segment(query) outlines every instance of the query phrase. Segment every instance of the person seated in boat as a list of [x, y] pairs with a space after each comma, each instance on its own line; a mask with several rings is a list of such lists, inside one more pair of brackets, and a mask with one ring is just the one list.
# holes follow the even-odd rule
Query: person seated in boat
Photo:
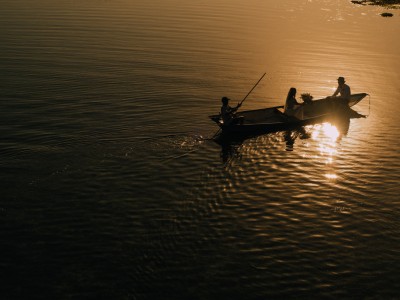
[[241, 105], [239, 102], [236, 107], [232, 108], [233, 107], [229, 106], [229, 101], [230, 99], [226, 97], [222, 97], [221, 101], [222, 101], [221, 113], [221, 117], [223, 121], [224, 124], [228, 125], [232, 123], [232, 122], [237, 123], [242, 122], [242, 119], [244, 118], [236, 116], [236, 112]]
[[284, 108], [284, 113], [289, 116], [296, 116], [297, 112], [298, 114], [298, 109], [299, 109], [301, 105], [296, 99], [296, 92], [297, 92], [296, 88], [291, 87], [289, 91], [287, 96]]
[[335, 97], [343, 99], [348, 100], [350, 99], [351, 91], [350, 87], [346, 84], [345, 83], [345, 79], [344, 77], [340, 77], [336, 80], [338, 80], [338, 86], [335, 92], [334, 93], [330, 98]]

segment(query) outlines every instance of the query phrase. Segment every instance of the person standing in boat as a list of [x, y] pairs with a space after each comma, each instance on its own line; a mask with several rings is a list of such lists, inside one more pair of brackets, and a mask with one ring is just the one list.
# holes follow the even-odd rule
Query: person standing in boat
[[224, 123], [225, 124], [229, 125], [232, 121], [236, 119], [235, 113], [237, 110], [241, 105], [240, 103], [235, 107], [233, 108], [229, 106], [229, 101], [230, 99], [226, 97], [222, 97], [221, 101], [222, 101], [221, 113], [221, 117]]
[[340, 96], [338, 97], [346, 100], [348, 100], [350, 99], [351, 91], [350, 87], [346, 84], [345, 83], [345, 79], [344, 77], [340, 77], [336, 80], [338, 80], [338, 86], [332, 97], [337, 97], [339, 94]]
[[301, 104], [296, 100], [296, 95], [297, 91], [296, 88], [291, 87], [289, 91], [287, 96], [284, 108], [284, 113], [289, 116], [293, 116], [297, 117], [296, 114], [297, 116], [299, 112], [298, 109], [299, 109]]

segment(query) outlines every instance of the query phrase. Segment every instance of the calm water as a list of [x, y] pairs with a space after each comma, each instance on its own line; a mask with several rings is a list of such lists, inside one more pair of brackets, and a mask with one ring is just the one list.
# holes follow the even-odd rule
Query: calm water
[[[397, 10], [393, 18], [380, 18], [383, 8], [355, 6], [346, 0], [227, 1], [129, 0], [52, 1], [2, 0], [0, 14], [0, 130], [1, 222], [0, 233], [1, 299], [276, 299], [281, 298], [400, 299], [400, 150], [399, 100], [400, 88], [400, 19]], [[307, 127], [308, 139], [293, 131], [290, 138], [283, 133], [268, 134], [223, 147], [211, 140], [217, 127], [206, 117], [219, 111], [221, 95], [240, 101], [264, 72], [268, 75], [245, 102], [243, 110], [282, 104], [290, 87], [295, 86], [299, 93], [309, 92], [316, 98], [333, 94], [338, 76], [344, 76], [354, 92], [366, 92], [372, 95], [354, 108], [369, 118], [352, 119], [347, 129], [327, 123]]]

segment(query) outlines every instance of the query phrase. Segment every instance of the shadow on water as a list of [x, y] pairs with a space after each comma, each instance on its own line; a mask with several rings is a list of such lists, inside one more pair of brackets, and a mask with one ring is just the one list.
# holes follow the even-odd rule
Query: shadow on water
[[[264, 132], [259, 132], [252, 134], [226, 134], [221, 132], [214, 137], [214, 141], [221, 146], [221, 152], [220, 156], [224, 164], [233, 159], [240, 157], [240, 151], [241, 147], [245, 141], [260, 136], [268, 134], [278, 134], [279, 131], [266, 131]], [[348, 134], [351, 119], [360, 118], [366, 118], [366, 116], [361, 114], [350, 108], [340, 114], [331, 117], [327, 122], [336, 127], [339, 133], [339, 139]], [[294, 149], [295, 141], [298, 139], [302, 140], [310, 138], [311, 134], [306, 130], [307, 126], [300, 126], [300, 127], [280, 132], [283, 134], [283, 139], [286, 144], [286, 151], [293, 151]]]
[[330, 119], [330, 123], [336, 127], [340, 135], [340, 137], [342, 136], [346, 136], [348, 133], [350, 125], [350, 120], [352, 119], [365, 118], [368, 116], [359, 113], [356, 111], [350, 108], [347, 109], [347, 110], [343, 112], [343, 114], [333, 116], [331, 120]]
[[305, 127], [300, 127], [300, 128], [293, 130], [289, 130], [284, 132], [284, 138], [286, 145], [286, 151], [293, 151], [294, 149], [294, 144], [296, 139], [298, 138], [302, 139], [306, 139], [310, 138], [311, 135], [310, 134], [306, 132]]
[[217, 143], [221, 146], [221, 151], [220, 156], [222, 160], [223, 163], [227, 163], [229, 161], [233, 158], [237, 158], [240, 157], [240, 148], [242, 144], [245, 140], [230, 140], [232, 141], [226, 140], [221, 140]]

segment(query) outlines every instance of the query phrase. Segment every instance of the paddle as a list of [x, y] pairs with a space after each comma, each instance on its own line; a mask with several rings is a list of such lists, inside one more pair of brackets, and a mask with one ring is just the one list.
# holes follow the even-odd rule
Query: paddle
[[264, 73], [254, 86], [252, 88], [244, 98], [238, 105], [237, 108], [241, 107], [242, 104], [251, 93], [263, 78], [266, 74], [267, 73]]

